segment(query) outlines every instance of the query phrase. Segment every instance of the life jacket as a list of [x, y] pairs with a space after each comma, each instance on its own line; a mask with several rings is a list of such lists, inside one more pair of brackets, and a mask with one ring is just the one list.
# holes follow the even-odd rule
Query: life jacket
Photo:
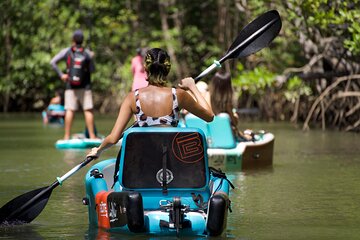
[[83, 47], [71, 47], [67, 55], [67, 72], [69, 76], [69, 81], [72, 86], [79, 86], [83, 83], [86, 76], [86, 74], [89, 70], [89, 64], [88, 57]]

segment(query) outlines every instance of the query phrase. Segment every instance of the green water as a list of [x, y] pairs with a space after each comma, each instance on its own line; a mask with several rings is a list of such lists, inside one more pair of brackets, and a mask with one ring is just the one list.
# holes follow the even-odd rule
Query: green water
[[[360, 134], [336, 132], [313, 130], [309, 132], [303, 132], [292, 125], [281, 123], [268, 124], [262, 123], [244, 123], [243, 128], [264, 129], [275, 134], [275, 144], [274, 163], [272, 168], [243, 172], [226, 168], [227, 173], [237, 187], [231, 194], [233, 212], [229, 214], [226, 235], [222, 238], [237, 239], [360, 239]], [[1, 171], [0, 192], [0, 206], [22, 193], [48, 185], [55, 181], [57, 176], [61, 176], [84, 159], [87, 150], [55, 150], [54, 142], [63, 135], [63, 129], [56, 127], [43, 127], [40, 114], [15, 115], [0, 115], [0, 167]], [[0, 227], [0, 239], [100, 239], [96, 229], [89, 229], [87, 222], [87, 208], [80, 203], [84, 195], [83, 177], [89, 167], [85, 167], [66, 181], [63, 186], [56, 188], [53, 192], [48, 203], [43, 211], [31, 224], [12, 227]], [[111, 129], [116, 116], [100, 116], [96, 115], [97, 130], [106, 135]], [[158, 239], [153, 236], [111, 234], [101, 239]], [[83, 124], [81, 114], [77, 114], [73, 129], [75, 133], [83, 131]], [[103, 154], [101, 159], [113, 158], [118, 150], [114, 147]]]

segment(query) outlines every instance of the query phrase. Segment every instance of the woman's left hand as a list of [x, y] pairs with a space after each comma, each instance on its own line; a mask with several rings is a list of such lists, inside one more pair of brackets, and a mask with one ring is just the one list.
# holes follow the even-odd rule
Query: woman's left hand
[[97, 147], [92, 148], [91, 150], [87, 155], [87, 157], [91, 157], [98, 158], [100, 156], [100, 152], [98, 150], [100, 149]]

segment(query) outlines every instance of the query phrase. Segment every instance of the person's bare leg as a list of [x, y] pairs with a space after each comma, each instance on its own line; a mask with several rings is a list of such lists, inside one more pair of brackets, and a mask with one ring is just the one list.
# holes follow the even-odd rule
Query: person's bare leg
[[74, 111], [70, 110], [66, 110], [64, 127], [65, 129], [65, 131], [64, 138], [62, 139], [66, 140], [70, 139], [71, 129], [74, 116]]
[[94, 118], [93, 111], [91, 110], [84, 110], [84, 112], [86, 127], [87, 127], [90, 139], [95, 139], [97, 138], [95, 134], [94, 125]]

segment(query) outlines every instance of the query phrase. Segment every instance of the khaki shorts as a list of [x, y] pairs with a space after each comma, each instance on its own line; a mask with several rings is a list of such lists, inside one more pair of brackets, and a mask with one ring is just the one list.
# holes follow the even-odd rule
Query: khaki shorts
[[83, 110], [92, 110], [93, 108], [92, 90], [78, 89], [68, 89], [66, 90], [65, 91], [65, 109], [67, 110], [71, 110], [75, 111], [78, 110], [79, 104], [79, 102]]

